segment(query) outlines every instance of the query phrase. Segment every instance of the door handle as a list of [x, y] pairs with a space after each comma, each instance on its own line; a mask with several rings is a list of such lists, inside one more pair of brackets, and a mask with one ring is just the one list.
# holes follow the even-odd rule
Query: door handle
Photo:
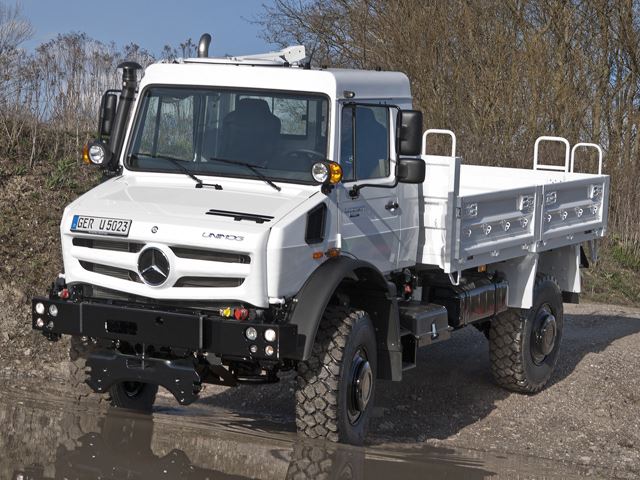
[[391, 211], [395, 210], [399, 208], [399, 204], [395, 201], [390, 201], [385, 205], [385, 209]]

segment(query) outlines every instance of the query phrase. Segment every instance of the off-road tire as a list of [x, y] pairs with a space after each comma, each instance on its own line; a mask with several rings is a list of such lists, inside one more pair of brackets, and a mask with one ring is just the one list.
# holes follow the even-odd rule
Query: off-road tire
[[96, 394], [89, 386], [86, 382], [88, 376], [86, 372], [86, 361], [88, 357], [97, 347], [89, 340], [74, 335], [70, 340], [68, 369], [69, 383], [72, 391], [75, 397], [78, 402], [93, 401], [96, 403], [107, 403], [109, 399], [102, 395]]
[[[158, 390], [158, 385], [136, 382], [123, 382], [112, 385], [109, 390], [112, 406], [129, 410], [132, 410], [144, 413], [150, 413], [154, 404]], [[134, 390], [130, 386], [135, 386]]]
[[[311, 438], [322, 438], [330, 441], [361, 445], [364, 441], [368, 428], [373, 408], [377, 367], [375, 331], [368, 314], [360, 310], [354, 310], [339, 306], [328, 306], [319, 326], [311, 356], [308, 360], [298, 363], [296, 397], [296, 425], [300, 433]], [[361, 348], [365, 349], [372, 374], [371, 394], [365, 408], [354, 423], [349, 420], [347, 392], [350, 384], [349, 376], [354, 357]]]
[[[555, 279], [545, 275], [539, 275], [536, 279], [533, 296], [533, 306], [529, 309], [520, 309], [512, 308], [500, 314], [491, 322], [490, 335], [490, 356], [492, 373], [497, 383], [501, 386], [509, 390], [522, 393], [536, 393], [544, 388], [552, 374], [557, 362], [563, 328], [563, 313], [562, 294]], [[538, 313], [546, 304], [555, 317], [556, 325], [555, 343], [552, 350], [539, 364], [534, 361], [531, 346], [534, 322]]]

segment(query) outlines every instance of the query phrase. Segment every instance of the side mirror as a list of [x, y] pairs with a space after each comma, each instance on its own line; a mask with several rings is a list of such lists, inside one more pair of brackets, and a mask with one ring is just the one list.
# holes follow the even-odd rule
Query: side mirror
[[416, 184], [421, 183], [424, 181], [426, 173], [426, 167], [425, 163], [422, 159], [414, 158], [399, 158], [397, 166], [397, 179], [399, 183], [403, 183]]
[[113, 123], [116, 113], [118, 99], [118, 95], [113, 90], [109, 90], [103, 94], [101, 102], [99, 115], [98, 130], [99, 138], [103, 139], [110, 136], [112, 131]]
[[403, 155], [412, 156], [419, 155], [421, 151], [422, 145], [423, 117], [422, 112], [415, 110], [402, 110], [398, 112], [396, 134], [396, 143], [398, 155]]

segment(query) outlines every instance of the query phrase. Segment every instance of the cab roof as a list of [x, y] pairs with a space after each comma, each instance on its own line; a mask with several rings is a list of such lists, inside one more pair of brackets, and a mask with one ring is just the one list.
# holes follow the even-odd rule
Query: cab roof
[[141, 85], [141, 89], [150, 84], [169, 85], [212, 86], [323, 93], [334, 99], [345, 98], [345, 91], [354, 93], [354, 102], [369, 99], [386, 99], [401, 103], [411, 103], [411, 96], [409, 80], [403, 72], [393, 72], [349, 69], [311, 69], [295, 66], [286, 66], [280, 63], [261, 61], [235, 61], [228, 59], [199, 58], [183, 60], [173, 63], [158, 63], [147, 67]]

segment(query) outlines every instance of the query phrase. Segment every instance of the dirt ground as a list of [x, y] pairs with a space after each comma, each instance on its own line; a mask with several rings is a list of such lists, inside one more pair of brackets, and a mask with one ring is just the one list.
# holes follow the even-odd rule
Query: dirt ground
[[[379, 382], [374, 421], [369, 439], [372, 445], [395, 444], [402, 448], [428, 446], [451, 446], [508, 455], [557, 460], [580, 466], [596, 476], [630, 478], [640, 478], [640, 308], [584, 304], [567, 307], [565, 334], [559, 366], [548, 388], [534, 397], [507, 393], [493, 383], [489, 369], [488, 346], [482, 334], [471, 328], [456, 332], [451, 340], [422, 350], [418, 367], [407, 372], [402, 383]], [[61, 267], [58, 226], [63, 206], [96, 182], [95, 172], [79, 169], [72, 182], [49, 187], [46, 174], [0, 176], [0, 343], [0, 376], [15, 379], [18, 385], [31, 385], [50, 391], [64, 389], [68, 343], [64, 340], [53, 345], [31, 331], [29, 309], [31, 295], [43, 293]], [[196, 407], [208, 409], [230, 409], [242, 416], [272, 418], [286, 431], [294, 430], [293, 377], [289, 373], [278, 384], [259, 387], [244, 386], [234, 389], [208, 387]], [[630, 270], [606, 283], [598, 270], [591, 270], [585, 277], [585, 291], [594, 298], [638, 304], [638, 273]], [[176, 404], [165, 395], [160, 401], [166, 406]], [[620, 289], [612, 289], [613, 281], [621, 278]], [[599, 290], [592, 285], [608, 285]]]
[[[534, 396], [509, 393], [496, 386], [490, 374], [487, 342], [482, 334], [471, 328], [455, 332], [451, 340], [423, 349], [418, 367], [406, 372], [402, 383], [379, 382], [376, 400], [375, 415], [369, 440], [371, 447], [398, 448], [449, 447], [489, 453], [500, 456], [555, 461], [571, 465], [599, 478], [639, 478], [640, 469], [640, 310], [627, 307], [588, 305], [566, 306], [565, 330], [559, 364], [548, 388]], [[270, 427], [289, 432], [294, 430], [293, 376], [285, 373], [277, 385], [229, 387], [207, 386], [201, 400], [191, 407], [178, 407], [168, 393], [161, 394], [158, 408], [179, 412], [195, 408], [200, 412], [232, 411], [240, 417], [270, 419]], [[64, 389], [64, 343], [38, 345], [34, 350], [48, 349], [51, 362], [43, 369], [35, 368], [31, 360], [34, 352], [17, 359], [3, 358], [4, 376], [31, 378], [42, 386], [43, 375], [48, 376], [44, 389]]]

